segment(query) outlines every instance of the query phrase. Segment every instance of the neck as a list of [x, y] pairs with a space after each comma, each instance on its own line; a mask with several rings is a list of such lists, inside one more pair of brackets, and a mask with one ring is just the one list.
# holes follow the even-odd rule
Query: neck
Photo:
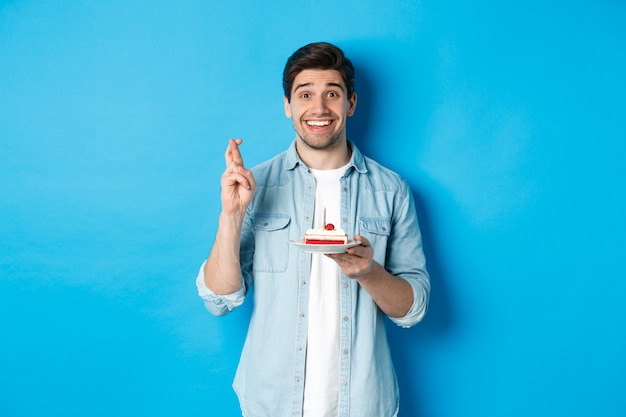
[[309, 147], [298, 138], [296, 139], [296, 150], [300, 158], [309, 168], [321, 170], [328, 170], [340, 168], [348, 164], [352, 155], [352, 151], [346, 140], [342, 141], [332, 148], [318, 149]]

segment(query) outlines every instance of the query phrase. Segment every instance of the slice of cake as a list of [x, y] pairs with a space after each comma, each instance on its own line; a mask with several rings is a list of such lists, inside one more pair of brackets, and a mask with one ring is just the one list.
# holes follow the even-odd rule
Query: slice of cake
[[321, 245], [330, 244], [345, 244], [349, 241], [347, 235], [343, 229], [335, 229], [334, 224], [329, 223], [324, 226], [316, 229], [308, 229], [304, 236], [304, 243], [307, 244]]

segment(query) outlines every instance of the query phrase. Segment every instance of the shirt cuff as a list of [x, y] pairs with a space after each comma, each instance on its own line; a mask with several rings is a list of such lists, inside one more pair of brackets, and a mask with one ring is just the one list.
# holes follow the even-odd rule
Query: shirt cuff
[[414, 300], [412, 306], [404, 317], [397, 318], [389, 317], [395, 324], [404, 328], [409, 328], [422, 320], [426, 312], [428, 301], [428, 296], [422, 287], [412, 280], [407, 280], [411, 287], [413, 292], [413, 296]]

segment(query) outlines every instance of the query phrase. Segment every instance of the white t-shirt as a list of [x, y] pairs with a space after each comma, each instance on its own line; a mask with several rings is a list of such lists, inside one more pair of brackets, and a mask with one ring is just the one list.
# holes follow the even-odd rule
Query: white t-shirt
[[[339, 319], [340, 309], [339, 268], [333, 260], [322, 254], [312, 254], [311, 265], [309, 306], [308, 313], [308, 332], [303, 417], [336, 417], [338, 413], [338, 405], [340, 356], [339, 349]], [[341, 198], [340, 179], [347, 169], [347, 165], [341, 168], [332, 170], [311, 170], [316, 180], [316, 193], [313, 225], [316, 228], [330, 222], [339, 228], [341, 223]]]

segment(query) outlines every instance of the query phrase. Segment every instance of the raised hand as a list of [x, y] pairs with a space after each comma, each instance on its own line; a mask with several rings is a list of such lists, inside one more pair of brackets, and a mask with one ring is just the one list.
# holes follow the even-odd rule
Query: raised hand
[[229, 139], [229, 143], [225, 153], [226, 168], [221, 178], [221, 190], [222, 212], [232, 214], [236, 213], [241, 214], [245, 211], [253, 196], [256, 185], [254, 178], [250, 170], [245, 168], [239, 147], [242, 143], [242, 139]]

